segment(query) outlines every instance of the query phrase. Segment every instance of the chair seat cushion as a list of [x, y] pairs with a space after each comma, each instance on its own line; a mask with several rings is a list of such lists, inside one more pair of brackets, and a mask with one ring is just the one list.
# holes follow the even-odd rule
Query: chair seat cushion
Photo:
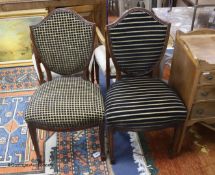
[[100, 89], [90, 82], [77, 77], [65, 77], [61, 78], [58, 78], [46, 83], [42, 84], [35, 92], [32, 97], [28, 107], [25, 114], [25, 119], [27, 123], [32, 123], [38, 127], [51, 127], [64, 128], [77, 127], [75, 128], [90, 126], [100, 124], [103, 120], [103, 115], [104, 111], [103, 98], [100, 92]]
[[165, 83], [158, 79], [142, 78], [126, 78], [121, 80], [114, 83], [107, 93], [105, 101], [105, 117], [107, 125], [124, 126], [129, 127], [150, 127], [165, 126], [172, 123], [185, 120], [187, 111], [183, 103], [176, 93], [168, 87]]

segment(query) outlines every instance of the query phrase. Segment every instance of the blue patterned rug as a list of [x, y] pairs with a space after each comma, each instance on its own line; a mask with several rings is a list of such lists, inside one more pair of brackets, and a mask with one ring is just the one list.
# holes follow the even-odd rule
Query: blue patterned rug
[[[36, 161], [34, 150], [32, 149], [32, 145], [31, 140], [29, 136], [26, 124], [24, 120], [24, 111], [30, 100], [31, 94], [23, 96], [17, 95], [15, 94], [12, 96], [3, 97], [4, 94], [0, 94], [0, 174], [17, 173], [22, 173], [22, 174], [31, 172], [38, 173], [43, 172], [43, 168], [37, 169], [35, 165]], [[45, 138], [43, 133], [39, 132], [39, 143], [43, 144]]]
[[26, 91], [36, 89], [36, 88], [38, 85], [38, 83], [36, 73], [33, 66], [29, 66], [25, 67], [7, 68], [0, 68], [0, 92], [9, 92]]
[[1, 122], [0, 131], [0, 166], [7, 166], [9, 163], [14, 162], [22, 161], [26, 158], [23, 154], [23, 150], [25, 149], [25, 145], [27, 140], [26, 134], [27, 136], [27, 128], [25, 123], [23, 119], [23, 110], [18, 110], [21, 109], [25, 109], [28, 102], [30, 98], [29, 96], [25, 96], [23, 97], [12, 97], [0, 98], [0, 109], [1, 113], [0, 124]]
[[10, 96], [5, 97], [4, 94], [0, 94], [0, 174], [9, 174], [13, 173], [20, 174], [30, 173], [39, 174], [43, 173], [48, 174], [66, 174], [70, 175], [74, 174], [84, 174], [88, 173], [93, 174], [108, 175], [108, 172], [106, 163], [101, 161], [99, 157], [93, 157], [93, 154], [100, 151], [100, 145], [98, 141], [98, 128], [94, 128], [75, 132], [61, 133], [52, 133], [39, 130], [38, 131], [40, 151], [45, 159], [44, 165], [38, 169], [36, 165], [36, 157], [24, 118], [24, 112], [32, 95], [26, 95], [22, 96], [21, 94], [16, 92]]

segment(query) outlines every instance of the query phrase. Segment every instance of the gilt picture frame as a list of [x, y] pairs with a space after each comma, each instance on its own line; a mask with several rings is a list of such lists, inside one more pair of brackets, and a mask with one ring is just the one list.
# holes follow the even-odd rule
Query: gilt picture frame
[[47, 10], [43, 9], [38, 9], [36, 10], [27, 10], [8, 12], [1, 12], [0, 15], [0, 67], [22, 66], [30, 65], [34, 64], [32, 62], [32, 52], [29, 26], [32, 25], [39, 23], [48, 13]]

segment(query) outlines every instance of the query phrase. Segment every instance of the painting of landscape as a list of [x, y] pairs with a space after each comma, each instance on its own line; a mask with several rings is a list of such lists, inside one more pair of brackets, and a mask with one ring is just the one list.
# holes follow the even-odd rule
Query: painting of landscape
[[28, 16], [30, 17], [23, 16], [25, 17], [6, 18], [0, 19], [0, 62], [12, 61], [27, 60], [31, 59], [32, 55], [31, 45], [30, 32], [29, 26], [32, 25], [39, 23], [44, 17], [42, 16]]

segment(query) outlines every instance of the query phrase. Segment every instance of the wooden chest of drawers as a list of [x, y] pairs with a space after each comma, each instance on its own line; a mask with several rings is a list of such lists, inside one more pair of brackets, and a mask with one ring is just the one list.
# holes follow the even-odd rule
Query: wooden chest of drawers
[[185, 123], [184, 128], [181, 134], [181, 138], [179, 142], [178, 151], [180, 151], [182, 142], [187, 129], [191, 126], [197, 122], [215, 123], [215, 30], [204, 29], [196, 31], [185, 34], [179, 31], [176, 36], [176, 42], [171, 70], [170, 80], [169, 82], [171, 87], [175, 89], [183, 100], [187, 108], [188, 112], [187, 119]]

